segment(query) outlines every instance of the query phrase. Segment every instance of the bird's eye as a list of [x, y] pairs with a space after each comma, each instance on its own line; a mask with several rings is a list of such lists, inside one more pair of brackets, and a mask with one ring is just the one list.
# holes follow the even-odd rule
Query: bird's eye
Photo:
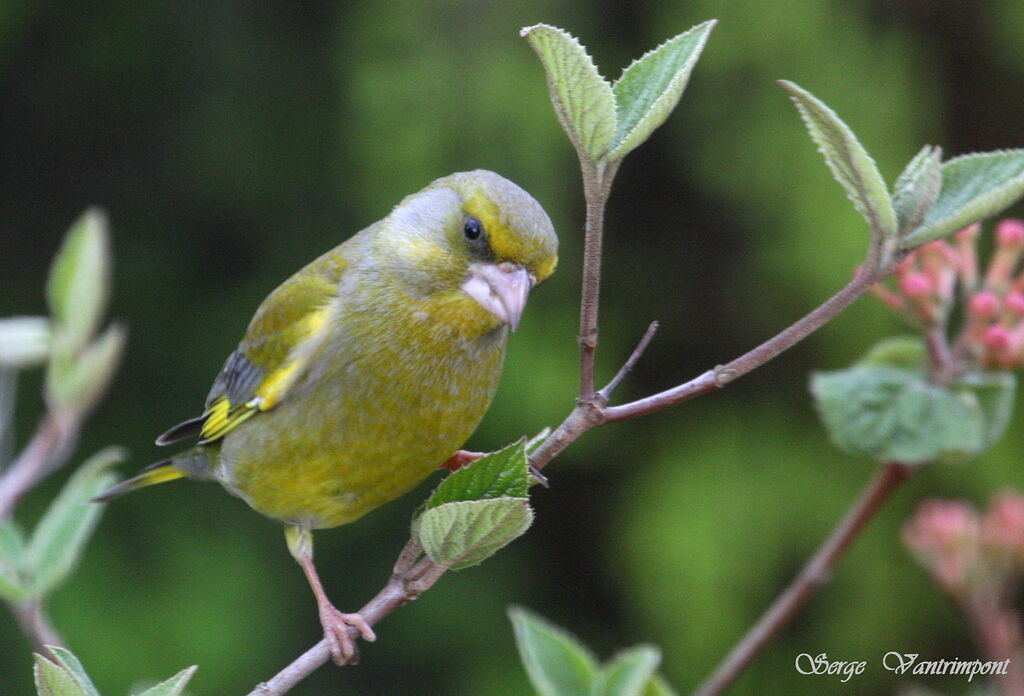
[[465, 238], [471, 241], [479, 240], [483, 233], [482, 223], [475, 217], [471, 217], [465, 222], [464, 229]]

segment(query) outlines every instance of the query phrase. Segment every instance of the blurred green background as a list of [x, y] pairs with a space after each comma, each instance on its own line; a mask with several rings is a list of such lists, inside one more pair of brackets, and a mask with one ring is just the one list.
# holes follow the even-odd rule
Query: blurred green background
[[[512, 344], [500, 396], [470, 446], [486, 450], [558, 422], [571, 408], [577, 377], [575, 338], [582, 208], [575, 157], [551, 113], [541, 68], [517, 31], [542, 20], [579, 35], [610, 78], [641, 52], [707, 18], [721, 19], [676, 114], [621, 169], [608, 214], [600, 373], [609, 378], [651, 319], [663, 322], [658, 338], [620, 393], [622, 399], [678, 383], [751, 347], [807, 311], [846, 281], [863, 253], [866, 231], [819, 158], [775, 78], [792, 79], [824, 99], [856, 130], [890, 181], [923, 143], [938, 143], [950, 154], [1024, 145], [1024, 7], [1019, 0], [954, 0], [526, 2], [35, 2], [1, 0], [0, 16], [0, 315], [44, 313], [44, 276], [66, 228], [88, 204], [104, 205], [112, 219], [116, 268], [112, 313], [131, 329], [127, 357], [111, 392], [89, 423], [73, 464], [110, 442], [130, 448], [127, 473], [160, 456], [152, 437], [199, 410], [210, 383], [262, 297], [298, 267], [388, 212], [401, 197], [452, 171], [485, 167], [510, 177], [536, 195], [554, 219], [564, 245], [559, 273], [535, 295]], [[724, 391], [652, 417], [590, 433], [550, 467], [552, 487], [535, 493], [537, 521], [528, 535], [480, 567], [451, 574], [420, 600], [387, 619], [357, 669], [322, 668], [293, 694], [525, 694], [531, 691], [517, 661], [504, 608], [518, 602], [569, 628], [606, 658], [616, 648], [648, 640], [664, 648], [663, 671], [681, 691], [699, 682], [790, 579], [871, 475], [872, 465], [835, 452], [817, 423], [806, 387], [810, 370], [843, 367], [899, 325], [869, 298], [788, 354]], [[136, 679], [162, 678], [197, 662], [193, 694], [244, 694], [319, 638], [314, 602], [274, 523], [215, 486], [185, 482], [145, 491], [111, 505], [75, 577], [52, 598], [51, 616], [105, 694], [124, 694]], [[964, 623], [898, 543], [899, 527], [921, 499], [938, 494], [983, 501], [999, 486], [1024, 487], [1019, 426], [981, 463], [925, 471], [902, 490], [842, 563], [833, 579], [733, 689], [734, 694], [892, 694], [902, 683], [879, 666], [886, 650], [916, 652], [931, 658], [976, 655]], [[356, 609], [382, 585], [429, 484], [353, 525], [317, 535], [317, 560], [328, 592], [342, 609]], [[32, 694], [29, 650], [9, 615], [0, 613], [0, 695]], [[796, 674], [792, 660], [802, 652], [870, 662], [867, 673], [847, 683]], [[19, 428], [24, 442], [40, 413], [38, 374], [22, 379]], [[24, 501], [18, 518], [30, 525], [69, 473], [63, 470]], [[948, 693], [963, 693], [965, 681], [926, 681]]]

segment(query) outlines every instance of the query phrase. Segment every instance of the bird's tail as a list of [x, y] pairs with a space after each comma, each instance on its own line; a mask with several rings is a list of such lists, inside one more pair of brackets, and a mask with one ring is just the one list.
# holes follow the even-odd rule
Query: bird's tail
[[136, 490], [140, 488], [186, 477], [201, 478], [209, 478], [209, 461], [206, 453], [200, 448], [194, 448], [167, 459], [155, 463], [148, 466], [137, 475], [117, 484], [98, 496], [92, 499], [92, 502], [106, 502]]

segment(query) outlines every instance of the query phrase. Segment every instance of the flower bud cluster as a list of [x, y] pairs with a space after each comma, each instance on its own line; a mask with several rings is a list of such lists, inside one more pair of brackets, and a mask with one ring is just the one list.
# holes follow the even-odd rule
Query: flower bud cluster
[[969, 504], [963, 501], [929, 500], [921, 504], [916, 514], [903, 528], [903, 541], [942, 588], [958, 599], [966, 599], [996, 590], [999, 596], [1012, 595], [1013, 589], [1024, 576], [1024, 495], [1004, 491], [994, 497], [986, 513], [981, 515]]
[[903, 528], [903, 540], [918, 559], [931, 573], [937, 584], [950, 594], [957, 603], [978, 639], [978, 646], [987, 661], [1007, 661], [1008, 670], [998, 676], [999, 694], [1024, 694], [1024, 626], [1016, 601], [1024, 573], [1024, 495], [1006, 491], [996, 495], [982, 516], [970, 505], [961, 501], [930, 500], [921, 504], [916, 515]]
[[885, 284], [877, 284], [872, 291], [884, 304], [915, 324], [926, 328], [945, 327], [958, 301], [963, 302], [961, 332], [954, 342], [959, 358], [975, 365], [992, 369], [1009, 369], [1024, 366], [1024, 271], [1019, 267], [1024, 250], [1024, 220], [1006, 219], [997, 224], [995, 234], [995, 247], [985, 268], [981, 269], [978, 262], [978, 244], [981, 228], [977, 223], [958, 231], [950, 241], [940, 240], [923, 245], [905, 258], [894, 273], [895, 288]]

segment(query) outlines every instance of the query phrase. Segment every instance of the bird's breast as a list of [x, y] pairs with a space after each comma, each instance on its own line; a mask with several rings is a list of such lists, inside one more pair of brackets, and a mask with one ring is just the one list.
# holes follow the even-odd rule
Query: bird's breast
[[399, 306], [350, 304], [340, 316], [307, 370], [277, 407], [242, 424], [225, 437], [221, 455], [221, 476], [227, 486], [261, 512], [286, 521], [324, 528], [349, 522], [414, 487], [463, 445], [483, 417], [498, 386], [508, 331], [461, 291], [450, 294], [406, 301]]

